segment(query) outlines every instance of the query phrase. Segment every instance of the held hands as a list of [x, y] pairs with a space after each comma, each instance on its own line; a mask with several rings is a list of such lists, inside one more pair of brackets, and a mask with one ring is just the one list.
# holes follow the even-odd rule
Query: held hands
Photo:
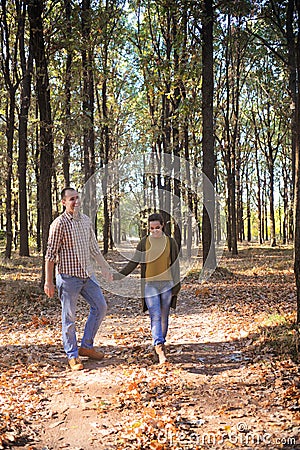
[[118, 272], [114, 270], [101, 269], [103, 270], [101, 271], [103, 276], [106, 280], [107, 281], [111, 282], [112, 281], [118, 281], [122, 280], [125, 276]]
[[106, 268], [102, 268], [101, 272], [106, 281], [110, 282], [113, 281], [118, 281], [123, 279], [124, 277], [125, 276], [118, 272], [117, 271]]

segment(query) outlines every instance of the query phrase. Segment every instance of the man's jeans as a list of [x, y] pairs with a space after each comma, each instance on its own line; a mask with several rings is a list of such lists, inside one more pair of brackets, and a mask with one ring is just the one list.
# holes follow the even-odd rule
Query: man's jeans
[[83, 296], [90, 306], [90, 311], [87, 319], [83, 336], [81, 346], [85, 348], [92, 348], [96, 334], [106, 313], [107, 305], [102, 293], [101, 289], [94, 277], [85, 279], [63, 274], [57, 274], [56, 279], [56, 283], [60, 300], [62, 305], [62, 334], [64, 349], [69, 359], [78, 357], [78, 350], [76, 334], [76, 328], [75, 324], [77, 303], [79, 295]]
[[165, 340], [168, 330], [169, 313], [171, 304], [172, 296], [172, 289], [173, 283], [167, 281], [165, 282], [159, 281], [157, 282], [150, 282], [145, 284], [145, 301], [149, 311], [151, 323], [151, 329], [153, 340], [154, 346], [165, 343]]

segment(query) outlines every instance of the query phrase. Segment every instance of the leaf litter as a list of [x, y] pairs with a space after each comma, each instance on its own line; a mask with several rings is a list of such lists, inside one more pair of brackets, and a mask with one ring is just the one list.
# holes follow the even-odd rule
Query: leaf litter
[[[136, 300], [114, 296], [107, 291], [108, 313], [95, 342], [107, 353], [102, 362], [84, 360], [85, 370], [76, 373], [69, 371], [61, 344], [59, 299], [46, 299], [39, 287], [41, 261], [39, 257], [27, 258], [16, 257], [10, 264], [3, 262], [1, 266], [0, 303], [2, 311], [1, 321], [0, 448], [40, 450], [75, 449], [228, 449], [295, 449], [300, 448], [300, 413], [299, 336], [295, 321], [296, 294], [292, 265], [292, 249], [243, 246], [236, 258], [225, 253], [219, 267], [209, 280], [199, 285], [197, 271], [193, 271], [184, 281], [177, 310], [171, 314], [167, 350], [170, 362], [162, 368], [154, 363], [148, 316], [140, 312], [140, 303]], [[87, 312], [86, 304], [80, 300], [77, 320], [79, 337], [82, 332]]]

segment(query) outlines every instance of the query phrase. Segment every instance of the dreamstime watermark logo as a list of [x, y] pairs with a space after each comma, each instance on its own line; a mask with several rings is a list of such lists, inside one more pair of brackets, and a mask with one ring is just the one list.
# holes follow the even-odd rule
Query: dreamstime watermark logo
[[[195, 264], [201, 264], [199, 281], [205, 281], [214, 271], [222, 255], [225, 241], [225, 223], [224, 207], [212, 184], [208, 179], [197, 167], [186, 160], [179, 157], [163, 153], [159, 157], [151, 155], [137, 154], [129, 156], [110, 162], [95, 173], [84, 185], [81, 194], [81, 210], [90, 217], [93, 222], [103, 222], [105, 212], [110, 211], [111, 215], [110, 219], [111, 223], [110, 238], [123, 260], [139, 262], [141, 257], [136, 247], [141, 237], [140, 232], [142, 227], [146, 231], [149, 214], [159, 210], [167, 219], [167, 225], [180, 236], [181, 248], [179, 258], [181, 280], [185, 277]], [[140, 278], [131, 277], [109, 282], [101, 279], [102, 286], [111, 292], [122, 296], [136, 298], [140, 297]], [[201, 237], [201, 229], [198, 220], [202, 213], [203, 204], [209, 219], [213, 237], [210, 242], [210, 248], [205, 264], [201, 263], [201, 256], [199, 252]]]
[[297, 443], [295, 437], [279, 437], [267, 432], [260, 433], [259, 431], [253, 431], [249, 429], [246, 423], [240, 422], [234, 428], [228, 427], [228, 431], [210, 432], [204, 432], [200, 433], [196, 432], [191, 432], [187, 430], [179, 430], [175, 432], [171, 429], [166, 428], [158, 433], [158, 443], [163, 445], [174, 446], [188, 446], [189, 449], [190, 446], [207, 445], [214, 446], [223, 444], [233, 446], [246, 446], [250, 447], [260, 445], [284, 446], [283, 445], [293, 446]]

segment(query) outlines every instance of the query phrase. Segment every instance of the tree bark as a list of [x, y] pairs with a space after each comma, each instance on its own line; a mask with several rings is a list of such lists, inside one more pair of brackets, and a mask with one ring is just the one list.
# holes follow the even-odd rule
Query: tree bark
[[9, 102], [7, 114], [7, 127], [6, 131], [7, 145], [6, 161], [7, 159], [6, 188], [6, 241], [5, 258], [9, 258], [11, 257], [13, 238], [12, 215], [12, 185], [13, 163], [13, 137], [14, 133], [15, 113], [15, 90], [11, 89], [9, 93]]
[[[42, 17], [43, 7], [43, 0], [29, 0], [28, 7], [28, 12], [32, 45], [36, 71], [36, 87], [40, 121], [39, 134], [40, 139], [39, 143], [40, 147], [40, 163], [39, 167], [40, 171], [39, 200], [40, 204], [42, 235], [42, 246], [43, 256], [45, 256], [49, 231], [49, 227], [52, 220], [52, 184], [53, 162], [53, 155], [54, 151], [53, 146], [51, 105], [50, 100], [50, 91], [47, 60], [46, 58]], [[43, 284], [45, 274], [44, 269], [44, 264], [43, 262], [42, 279]]]
[[108, 165], [110, 146], [110, 141], [108, 121], [108, 108], [107, 101], [108, 103], [107, 92], [107, 79], [106, 79], [108, 59], [108, 45], [106, 42], [104, 45], [104, 53], [103, 64], [105, 76], [102, 85], [102, 108], [103, 118], [104, 124], [102, 130], [102, 153], [101, 157], [104, 168], [104, 176], [102, 181], [103, 201], [103, 213], [104, 217], [103, 232], [103, 249], [104, 255], [108, 253], [109, 246], [110, 230], [109, 205], [107, 185], [108, 175]]
[[214, 191], [215, 181], [215, 164], [216, 160], [214, 150], [213, 106], [214, 79], [213, 72], [213, 0], [205, 0], [204, 5], [202, 25], [203, 44], [202, 45], [202, 110], [203, 132], [203, 139], [202, 143], [203, 151], [203, 213], [202, 234], [203, 256], [203, 263], [207, 269], [216, 269], [215, 238], [214, 230], [215, 212], [215, 195]]
[[[65, 111], [64, 132], [63, 155], [63, 165], [64, 183], [65, 187], [70, 186], [70, 143], [71, 139], [70, 134], [71, 110], [71, 79], [72, 55], [72, 51], [69, 49], [67, 49], [67, 54], [65, 74]], [[64, 0], [65, 6], [66, 27], [67, 31], [67, 38], [70, 39], [72, 31], [71, 22], [71, 0]]]
[[28, 56], [26, 62], [25, 42], [24, 37], [25, 31], [26, 5], [23, 3], [23, 10], [19, 12], [19, 18], [20, 28], [19, 39], [20, 57], [22, 72], [22, 76], [20, 100], [21, 102], [19, 118], [19, 152], [18, 165], [19, 187], [20, 236], [20, 247], [19, 252], [20, 256], [29, 256], [29, 244], [28, 221], [27, 188], [27, 163], [28, 143], [27, 139], [28, 133], [28, 117], [31, 98], [31, 82], [33, 66], [32, 44], [30, 38], [28, 49]]
[[298, 21], [297, 31], [298, 37], [296, 46], [297, 62], [297, 87], [296, 92], [297, 92], [295, 105], [296, 109], [296, 124], [295, 129], [296, 133], [295, 154], [295, 186], [294, 193], [295, 191], [294, 202], [295, 219], [294, 254], [294, 269], [297, 291], [297, 324], [300, 325], [300, 90], [300, 82], [299, 78], [300, 74], [300, 0], [296, 0], [297, 17]]
[[13, 159], [14, 137], [15, 121], [16, 91], [20, 82], [17, 70], [17, 44], [19, 33], [19, 23], [17, 23], [17, 31], [15, 35], [15, 41], [12, 42], [10, 27], [11, 25], [8, 20], [8, 15], [6, 1], [2, 0], [1, 5], [2, 10], [0, 26], [0, 40], [1, 44], [0, 67], [2, 72], [7, 93], [7, 101], [5, 109], [6, 121], [6, 128], [5, 132], [7, 144], [6, 157], [6, 177], [5, 181], [6, 187], [6, 241], [5, 258], [11, 258], [13, 239], [12, 203], [12, 189], [13, 167]]
[[91, 40], [90, 36], [91, 32], [91, 9], [90, 0], [82, 0], [82, 14], [81, 12], [82, 26], [83, 47], [82, 56], [83, 78], [83, 104], [84, 126], [83, 140], [85, 180], [86, 182], [95, 172], [94, 123], [94, 86], [93, 63], [93, 53]]

